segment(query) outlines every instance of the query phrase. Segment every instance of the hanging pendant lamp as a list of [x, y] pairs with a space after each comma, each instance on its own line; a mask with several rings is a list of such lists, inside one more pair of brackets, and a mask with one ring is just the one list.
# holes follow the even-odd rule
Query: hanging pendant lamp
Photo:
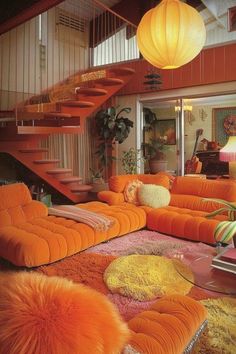
[[163, 69], [172, 69], [177, 68], [189, 62], [198, 55], [204, 45], [206, 37], [206, 29], [202, 18], [198, 12], [192, 7], [178, 0], [162, 0], [160, 4], [146, 13], [140, 21], [137, 31], [137, 41], [139, 49], [144, 58], [154, 66]]

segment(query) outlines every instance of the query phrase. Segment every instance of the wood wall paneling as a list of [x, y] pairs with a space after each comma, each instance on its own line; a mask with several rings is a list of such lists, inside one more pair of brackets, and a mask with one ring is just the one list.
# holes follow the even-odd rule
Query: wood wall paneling
[[225, 78], [227, 81], [231, 81], [236, 80], [236, 44], [232, 44], [230, 45], [225, 47]]
[[215, 51], [212, 47], [212, 49], [207, 49], [202, 52], [202, 74], [203, 82], [204, 84], [208, 84], [214, 82], [215, 79], [216, 81], [215, 72]]
[[[162, 89], [167, 90], [167, 89], [187, 87], [227, 82], [236, 80], [236, 43], [228, 45], [205, 49], [195, 58], [191, 62], [180, 68], [173, 70], [160, 70], [158, 69], [162, 77], [163, 84]], [[143, 78], [150, 66], [145, 60], [136, 60], [138, 61], [129, 62], [128, 66], [135, 69], [136, 73], [130, 82], [119, 94], [130, 94], [147, 92], [139, 82], [143, 82]]]
[[[225, 59], [226, 59], [225, 55], [226, 50], [226, 46], [222, 46], [220, 47], [216, 47], [214, 51], [215, 52], [214, 67], [214, 77], [217, 78], [218, 81], [224, 81], [224, 80], [226, 76], [225, 74], [226, 70], [226, 63]], [[222, 64], [223, 62], [223, 66]]]

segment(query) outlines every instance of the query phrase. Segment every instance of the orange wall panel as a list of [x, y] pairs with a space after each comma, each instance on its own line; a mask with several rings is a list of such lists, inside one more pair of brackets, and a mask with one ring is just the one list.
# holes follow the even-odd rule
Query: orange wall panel
[[225, 77], [227, 81], [231, 81], [236, 79], [236, 44], [233, 44], [226, 47], [225, 48]]
[[202, 80], [204, 84], [208, 84], [214, 82], [216, 78], [215, 77], [215, 69], [214, 71], [215, 63], [215, 50], [209, 49], [205, 49], [207, 50], [202, 51]]
[[[216, 47], [214, 53], [215, 51], [214, 68], [214, 73], [215, 79], [216, 77], [218, 81], [224, 81], [226, 76], [225, 74], [226, 72], [226, 65], [225, 58], [226, 46]], [[223, 66], [222, 64], [223, 62]]]
[[192, 68], [192, 76], [191, 80], [197, 84], [195, 85], [200, 85], [202, 82], [201, 71], [202, 73], [201, 66], [201, 54], [200, 54], [190, 63]]
[[179, 88], [218, 83], [232, 81], [236, 80], [236, 43], [202, 50], [200, 54], [189, 63], [175, 70], [161, 70], [153, 67], [143, 59], [127, 63], [127, 66], [134, 68], [136, 73], [132, 79], [124, 89], [119, 94], [130, 94], [147, 92], [147, 88], [143, 84], [145, 75], [151, 70], [156, 70], [156, 72], [161, 74], [163, 84], [161, 86], [161, 90], [175, 89]]

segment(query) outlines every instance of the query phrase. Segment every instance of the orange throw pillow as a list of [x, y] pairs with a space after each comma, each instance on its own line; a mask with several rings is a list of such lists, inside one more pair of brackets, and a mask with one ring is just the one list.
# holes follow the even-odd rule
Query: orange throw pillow
[[124, 191], [124, 198], [126, 202], [137, 205], [139, 204], [138, 193], [139, 189], [143, 183], [144, 182], [142, 182], [138, 180], [134, 180], [127, 183], [125, 188]]

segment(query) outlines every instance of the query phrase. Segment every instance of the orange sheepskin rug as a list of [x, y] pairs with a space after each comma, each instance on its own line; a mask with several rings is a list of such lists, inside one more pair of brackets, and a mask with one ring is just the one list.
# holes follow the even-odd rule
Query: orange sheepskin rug
[[0, 354], [111, 354], [119, 354], [129, 339], [129, 331], [127, 325], [122, 321], [118, 312], [114, 306], [105, 296], [90, 288], [81, 284], [76, 284], [69, 280], [58, 277], [50, 277], [32, 272], [8, 273], [0, 274]]

